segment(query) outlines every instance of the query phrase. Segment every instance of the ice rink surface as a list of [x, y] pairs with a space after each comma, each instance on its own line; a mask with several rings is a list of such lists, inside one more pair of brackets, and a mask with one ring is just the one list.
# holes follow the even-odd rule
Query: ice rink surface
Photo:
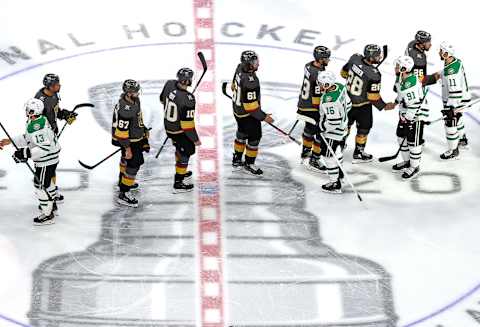
[[[263, 110], [272, 113], [279, 127], [287, 130], [293, 125], [304, 64], [311, 60], [313, 45], [324, 44], [333, 50], [329, 69], [337, 73], [352, 53], [361, 52], [365, 43], [389, 44], [389, 55], [382, 67], [382, 95], [387, 101], [394, 100], [392, 59], [400, 55], [419, 28], [433, 33], [433, 46], [428, 55], [430, 73], [441, 69], [437, 45], [446, 39], [456, 47], [475, 99], [480, 86], [480, 68], [476, 63], [480, 48], [473, 38], [478, 13], [473, 2], [462, 0], [455, 3], [404, 1], [400, 4], [379, 3], [372, 8], [359, 1], [133, 1], [58, 1], [7, 1], [0, 3], [0, 85], [3, 99], [0, 120], [13, 135], [23, 132], [25, 120], [22, 104], [39, 90], [44, 73], [60, 74], [62, 107], [68, 109], [81, 102], [94, 102], [95, 109], [80, 109], [77, 121], [65, 131], [57, 181], [66, 199], [53, 226], [33, 227], [31, 222], [37, 211], [30, 172], [11, 160], [12, 148], [0, 151], [0, 326], [60, 326], [253, 326], [472, 327], [480, 325], [480, 253], [478, 243], [479, 220], [480, 106], [470, 108], [466, 116], [466, 130], [471, 144], [458, 161], [441, 162], [439, 156], [447, 147], [442, 122], [426, 128], [421, 175], [415, 181], [404, 182], [390, 171], [394, 162], [351, 165], [353, 137], [347, 142], [346, 169], [365, 200], [361, 204], [347, 187], [343, 195], [326, 194], [320, 191], [328, 176], [315, 174], [299, 164], [299, 147], [265, 124], [258, 162], [266, 174], [260, 179], [231, 171], [230, 164], [235, 125], [229, 100], [221, 94], [220, 84], [231, 79], [242, 50], [253, 49], [259, 54]], [[197, 125], [204, 144], [192, 161], [196, 192], [173, 196], [174, 153], [169, 144], [158, 160], [149, 154], [139, 176], [139, 209], [126, 209], [115, 204], [118, 156], [89, 172], [79, 166], [77, 159], [92, 164], [116, 149], [110, 144], [110, 117], [124, 78], [139, 79], [146, 124], [152, 127], [151, 143], [155, 153], [163, 140], [163, 111], [157, 98], [164, 83], [185, 65], [199, 71], [195, 53], [204, 50], [210, 67], [198, 95]], [[396, 112], [375, 112], [373, 129], [366, 147], [376, 158], [396, 152]], [[432, 120], [441, 116], [440, 84], [431, 87], [428, 97]], [[303, 126], [298, 126], [293, 136], [300, 140]]]

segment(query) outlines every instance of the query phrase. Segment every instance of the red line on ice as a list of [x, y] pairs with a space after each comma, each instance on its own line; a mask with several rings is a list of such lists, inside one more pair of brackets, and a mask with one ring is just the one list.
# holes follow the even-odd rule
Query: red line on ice
[[[197, 95], [197, 129], [203, 145], [197, 149], [197, 179], [198, 227], [199, 270], [200, 314], [200, 323], [202, 327], [224, 327], [224, 314], [222, 242], [220, 184], [220, 175], [219, 145], [223, 144], [219, 138], [217, 126], [217, 119], [215, 101], [215, 56], [214, 33], [214, 15], [213, 0], [193, 0], [195, 27], [195, 53], [200, 51], [204, 53], [207, 63], [208, 71], [199, 87]], [[200, 61], [196, 60], [196, 71], [200, 72], [202, 68]]]

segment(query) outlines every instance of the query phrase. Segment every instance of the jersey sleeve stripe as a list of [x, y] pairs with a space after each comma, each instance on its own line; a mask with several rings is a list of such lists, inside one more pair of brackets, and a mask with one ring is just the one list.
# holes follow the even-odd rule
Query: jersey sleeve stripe
[[253, 101], [255, 102], [247, 103], [243, 103], [243, 108], [244, 106], [245, 111], [250, 112], [257, 110], [259, 107], [259, 102], [257, 101]]

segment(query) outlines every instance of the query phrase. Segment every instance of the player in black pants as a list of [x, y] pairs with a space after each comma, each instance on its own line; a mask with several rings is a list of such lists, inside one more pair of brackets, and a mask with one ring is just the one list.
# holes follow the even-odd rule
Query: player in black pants
[[129, 192], [130, 190], [139, 187], [135, 182], [136, 176], [140, 168], [144, 163], [143, 151], [149, 152], [150, 148], [148, 141], [149, 134], [143, 123], [143, 116], [140, 101], [138, 97], [140, 89], [139, 82], [129, 79], [124, 82], [122, 87], [123, 92], [114, 110], [112, 125], [112, 144], [122, 148], [122, 155], [120, 163], [119, 184], [120, 191], [117, 203], [132, 207], [138, 207], [138, 201]]
[[355, 151], [354, 150], [352, 163], [369, 162], [373, 160], [373, 156], [365, 152], [367, 137], [373, 125], [372, 104], [379, 110], [392, 110], [397, 105], [393, 102], [385, 103], [380, 95], [381, 79], [381, 75], [376, 65], [380, 63], [382, 59], [382, 55], [380, 47], [374, 44], [370, 44], [364, 47], [364, 55], [356, 54], [352, 56], [342, 69], [341, 76], [348, 80], [346, 84], [348, 94], [352, 101], [352, 108], [348, 114], [348, 120], [349, 132], [353, 123], [356, 123], [357, 130]]
[[201, 142], [196, 131], [194, 119], [195, 115], [195, 106], [196, 104], [194, 95], [186, 89], [192, 85], [193, 71], [189, 68], [182, 68], [177, 73], [177, 80], [169, 80], [165, 85], [160, 96], [160, 100], [165, 109], [164, 120], [164, 124], [167, 135], [171, 140], [176, 149], [176, 156], [175, 173], [173, 189], [173, 193], [182, 193], [192, 191], [195, 186], [188, 181], [192, 175], [192, 171], [188, 171], [188, 166], [190, 157], [195, 154], [196, 146], [200, 146]]
[[[261, 108], [260, 84], [256, 72], [258, 69], [259, 63], [257, 54], [254, 51], [248, 50], [241, 53], [241, 63], [237, 66], [232, 83], [232, 88], [233, 94], [232, 101], [233, 111], [237, 124], [237, 128], [236, 137], [234, 143], [234, 152], [232, 161], [232, 165], [235, 169], [244, 168], [244, 171], [253, 175], [262, 175], [263, 171], [255, 165], [259, 145], [262, 135], [261, 121], [272, 123], [273, 119], [270, 114], [266, 114]], [[245, 152], [245, 163], [242, 159]]]

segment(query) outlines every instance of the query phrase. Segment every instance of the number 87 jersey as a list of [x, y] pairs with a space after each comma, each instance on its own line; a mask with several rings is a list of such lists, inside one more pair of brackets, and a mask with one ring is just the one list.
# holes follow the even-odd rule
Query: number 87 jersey
[[348, 94], [352, 102], [353, 107], [360, 107], [371, 103], [375, 104], [376, 102], [381, 101], [380, 89], [381, 87], [381, 74], [377, 68], [365, 62], [363, 56], [359, 54], [354, 54], [349, 60], [342, 69], [341, 76], [347, 79], [346, 87], [347, 87]]

